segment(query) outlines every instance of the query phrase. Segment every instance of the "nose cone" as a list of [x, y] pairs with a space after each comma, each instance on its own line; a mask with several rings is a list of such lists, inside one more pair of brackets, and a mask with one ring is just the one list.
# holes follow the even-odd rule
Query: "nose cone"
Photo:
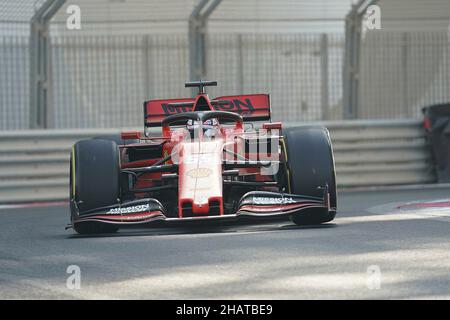
[[[223, 142], [220, 138], [212, 141], [194, 142], [183, 143], [179, 166], [179, 217], [214, 214], [223, 214], [222, 195], [222, 158]], [[216, 210], [218, 207], [218, 212], [212, 212], [212, 205]]]

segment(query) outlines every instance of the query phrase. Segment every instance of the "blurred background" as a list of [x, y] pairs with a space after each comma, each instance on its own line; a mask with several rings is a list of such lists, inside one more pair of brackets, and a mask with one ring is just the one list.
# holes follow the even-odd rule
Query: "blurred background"
[[[284, 127], [312, 123], [322, 123], [329, 129], [334, 151], [338, 188], [345, 188], [450, 182], [450, 0], [132, 0], [0, 0], [0, 203], [31, 201], [67, 200], [69, 152], [76, 141], [97, 136], [117, 135], [122, 128], [143, 128], [143, 102], [149, 99], [187, 97], [194, 93], [183, 86], [189, 80], [217, 80], [220, 86], [208, 88], [211, 99], [215, 96], [248, 93], [270, 93], [273, 120], [284, 122]], [[429, 113], [433, 120], [425, 131], [422, 108], [437, 104], [445, 106]], [[430, 135], [436, 138], [430, 144]]]
[[[421, 117], [421, 107], [450, 101], [450, 69], [449, 24], [450, 0], [380, 0], [376, 1], [342, 0], [169, 0], [0, 0], [0, 130], [39, 128], [108, 128], [137, 127], [142, 124], [142, 103], [148, 99], [190, 96], [192, 92], [184, 88], [184, 81], [199, 79], [219, 80], [219, 87], [209, 89], [210, 95], [266, 92], [271, 94], [274, 120], [295, 121], [359, 119], [400, 119]], [[369, 30], [363, 26], [365, 10], [374, 3], [381, 8], [381, 29]], [[73, 4], [81, 9], [81, 29], [69, 30], [66, 24], [70, 14], [66, 11]]]

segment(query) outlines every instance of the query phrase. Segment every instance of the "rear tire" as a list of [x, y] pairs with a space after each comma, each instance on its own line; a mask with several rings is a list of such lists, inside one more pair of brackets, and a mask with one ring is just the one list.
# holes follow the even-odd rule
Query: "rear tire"
[[328, 130], [323, 127], [304, 126], [306, 127], [296, 127], [283, 130], [285, 140], [290, 181], [291, 193], [295, 194], [319, 197], [323, 197], [323, 190], [318, 188], [327, 185], [330, 196], [330, 206], [331, 210], [311, 208], [292, 215], [291, 218], [296, 225], [311, 225], [324, 223], [333, 220], [335, 216], [337, 207], [337, 199], [334, 161], [332, 148]]
[[[70, 193], [72, 222], [77, 215], [81, 216], [89, 211], [97, 208], [116, 204], [120, 195], [120, 175], [119, 152], [116, 142], [99, 139], [81, 140], [74, 145], [71, 157]], [[104, 223], [94, 222], [83, 222], [74, 224], [75, 231], [81, 234], [109, 233], [118, 231], [117, 226]], [[77, 203], [78, 211], [73, 207], [75, 202]]]

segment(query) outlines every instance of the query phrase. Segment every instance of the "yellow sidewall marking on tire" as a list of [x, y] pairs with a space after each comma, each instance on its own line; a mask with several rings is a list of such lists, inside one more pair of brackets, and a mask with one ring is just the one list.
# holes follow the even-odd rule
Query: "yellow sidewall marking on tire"
[[74, 199], [75, 197], [76, 184], [75, 163], [75, 156], [74, 145], [72, 148], [72, 164], [71, 162], [72, 168], [72, 195]]
[[280, 140], [282, 144], [283, 151], [285, 155], [285, 160], [287, 165], [286, 168], [288, 183], [288, 190], [290, 194], [291, 192], [290, 173], [290, 171], [288, 165], [288, 155], [286, 149], [284, 138], [281, 138]]

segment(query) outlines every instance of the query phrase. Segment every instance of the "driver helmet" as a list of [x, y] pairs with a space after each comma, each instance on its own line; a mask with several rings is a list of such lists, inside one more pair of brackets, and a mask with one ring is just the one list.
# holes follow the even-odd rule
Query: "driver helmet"
[[[203, 123], [203, 127], [205, 130], [208, 129], [212, 129], [219, 124], [218, 120], [216, 118], [212, 118], [212, 119], [205, 120]], [[200, 121], [196, 120], [189, 119], [187, 123], [187, 129], [191, 130], [199, 127]]]
[[[216, 128], [219, 124], [218, 120], [215, 118], [210, 118], [212, 119], [205, 120], [203, 123], [203, 128], [204, 134], [207, 136], [211, 136], [215, 134]], [[196, 120], [189, 119], [187, 123], [187, 130], [192, 131], [199, 128], [200, 126], [200, 121]]]

